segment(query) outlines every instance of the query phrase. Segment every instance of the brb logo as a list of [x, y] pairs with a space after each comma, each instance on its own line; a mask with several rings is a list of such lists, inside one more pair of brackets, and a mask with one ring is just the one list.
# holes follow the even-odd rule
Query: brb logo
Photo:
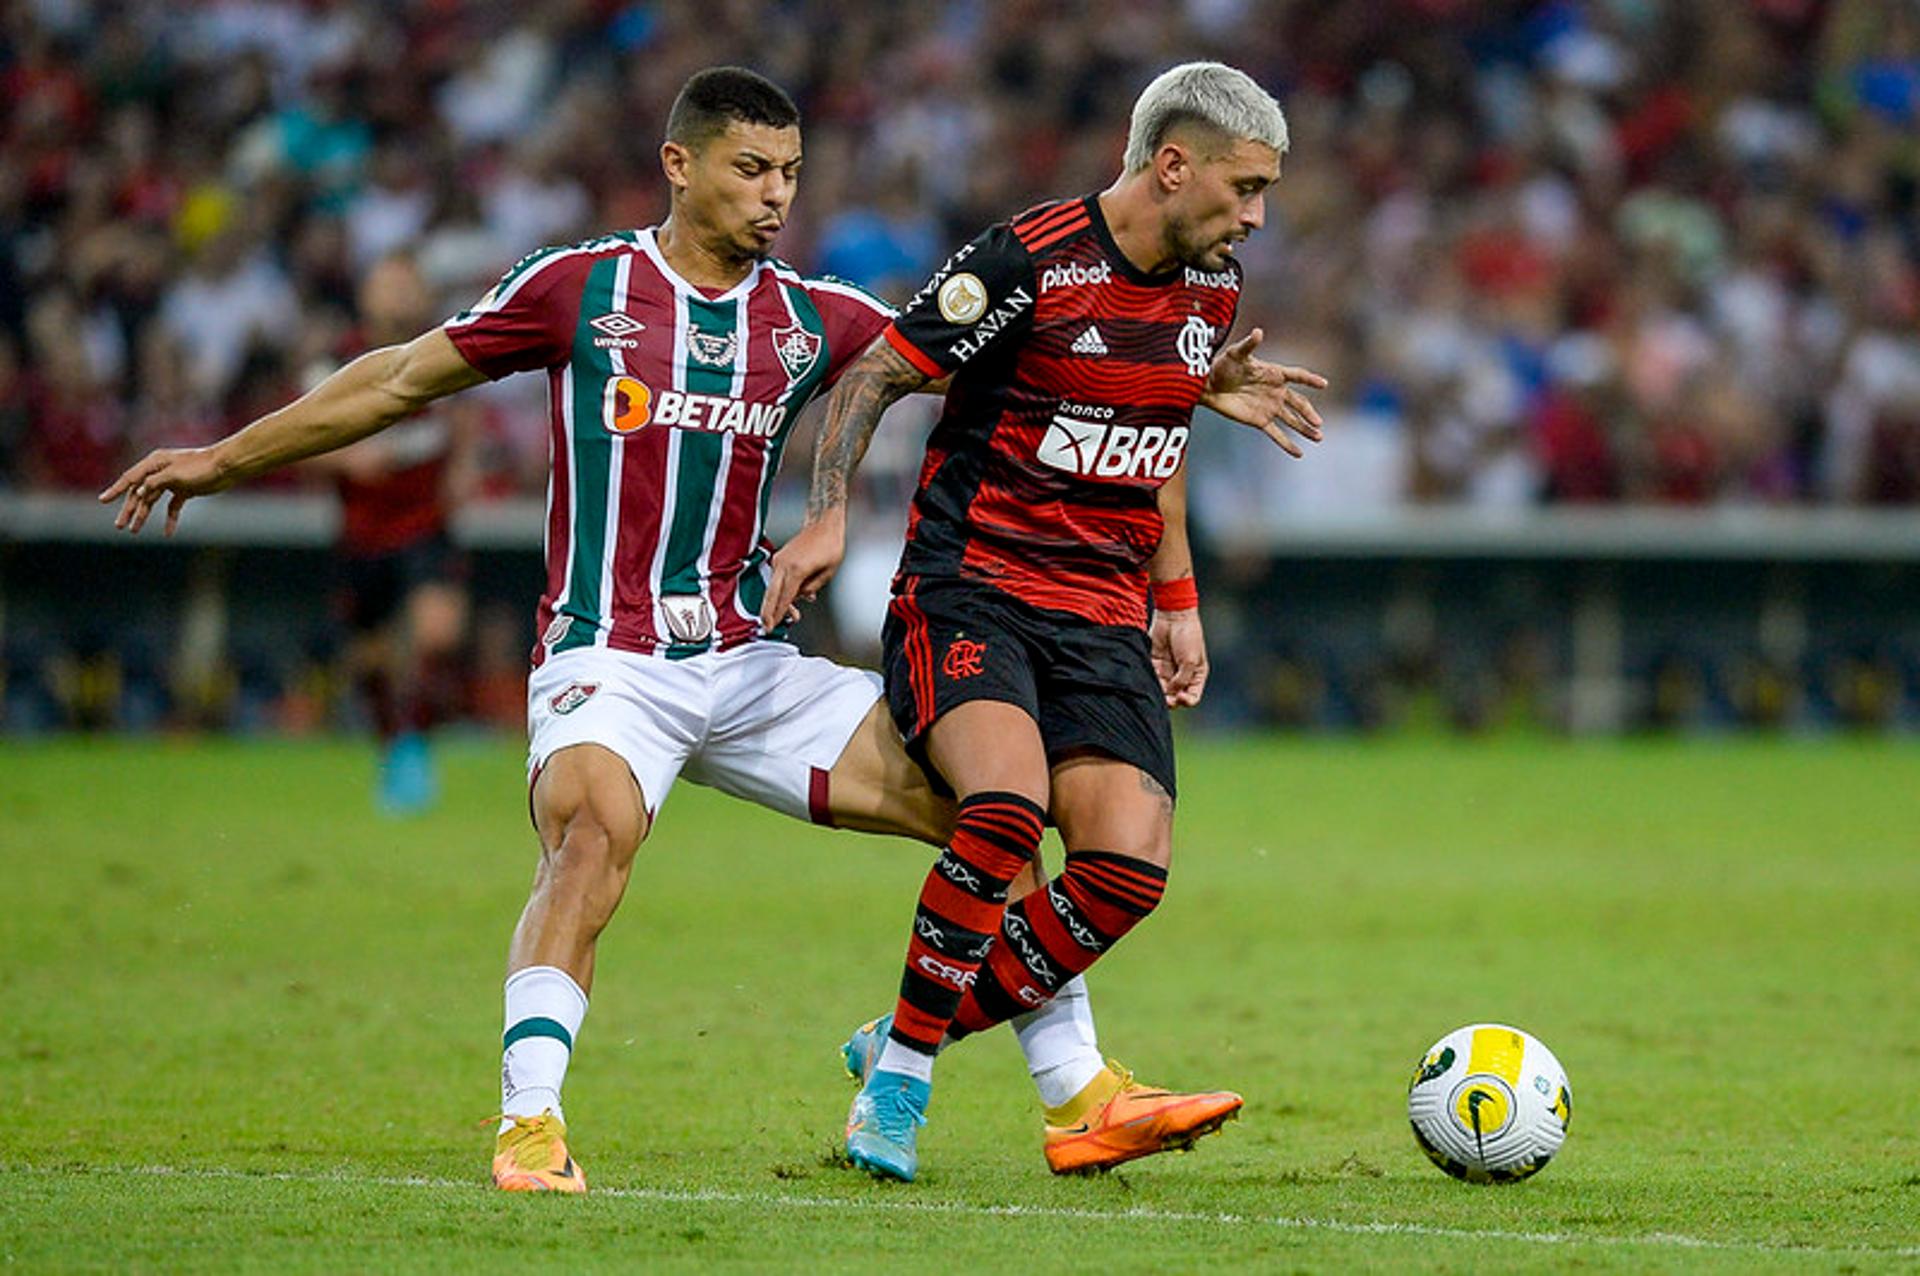
[[1102, 479], [1168, 479], [1178, 470], [1188, 443], [1189, 431], [1186, 425], [1167, 427], [1155, 425], [1140, 427], [1117, 423], [1082, 420], [1063, 414], [1055, 415], [1037, 450], [1036, 459], [1047, 466], [1083, 477]]

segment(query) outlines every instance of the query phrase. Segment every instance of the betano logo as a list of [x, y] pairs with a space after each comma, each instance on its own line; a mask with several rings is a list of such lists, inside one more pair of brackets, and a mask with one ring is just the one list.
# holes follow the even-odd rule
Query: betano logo
[[1080, 476], [1107, 479], [1168, 479], [1177, 471], [1188, 443], [1189, 427], [1135, 426], [1080, 420], [1064, 415], [1055, 415], [1035, 455], [1042, 464]]
[[609, 377], [604, 391], [603, 422], [610, 432], [627, 436], [650, 424], [768, 439], [778, 433], [787, 418], [785, 403], [751, 403], [727, 396], [663, 390], [656, 393], [642, 381], [629, 376]]

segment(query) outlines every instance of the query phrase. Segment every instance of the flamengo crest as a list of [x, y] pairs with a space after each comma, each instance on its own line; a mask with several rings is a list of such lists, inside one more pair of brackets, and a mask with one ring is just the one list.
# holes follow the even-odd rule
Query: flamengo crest
[[800, 381], [813, 366], [821, 351], [823, 342], [821, 337], [797, 325], [772, 330], [771, 335], [775, 350], [791, 383]]
[[692, 357], [699, 362], [715, 366], [729, 366], [734, 363], [737, 351], [737, 335], [731, 331], [721, 334], [703, 333], [697, 325], [689, 324], [687, 331], [687, 348]]

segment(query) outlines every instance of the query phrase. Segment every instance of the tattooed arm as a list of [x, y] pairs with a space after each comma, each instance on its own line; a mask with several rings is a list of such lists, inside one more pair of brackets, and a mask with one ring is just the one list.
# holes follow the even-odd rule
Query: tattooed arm
[[876, 341], [844, 372], [829, 398], [817, 444], [805, 526], [773, 556], [771, 580], [761, 613], [762, 626], [770, 630], [793, 618], [796, 601], [811, 601], [837, 570], [845, 551], [846, 511], [852, 477], [885, 410], [902, 397], [924, 387], [932, 380], [883, 339]]

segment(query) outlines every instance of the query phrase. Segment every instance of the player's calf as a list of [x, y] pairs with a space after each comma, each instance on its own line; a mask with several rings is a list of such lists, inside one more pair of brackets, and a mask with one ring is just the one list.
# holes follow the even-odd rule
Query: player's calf
[[1069, 851], [1063, 871], [1051, 883], [1008, 906], [997, 941], [956, 1013], [948, 1034], [956, 1038], [981, 1030], [1045, 1003], [1070, 979], [1089, 967], [1157, 907], [1165, 892], [1167, 870], [1151, 862], [1097, 850]]

